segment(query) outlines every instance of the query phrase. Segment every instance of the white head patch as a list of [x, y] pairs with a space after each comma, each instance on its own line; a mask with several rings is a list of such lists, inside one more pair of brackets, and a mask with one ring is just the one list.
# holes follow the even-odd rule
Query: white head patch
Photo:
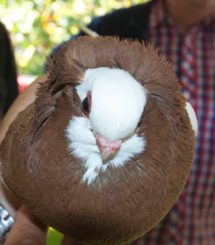
[[127, 136], [134, 133], [143, 111], [146, 101], [146, 93], [143, 87], [126, 71], [119, 69], [113, 69], [105, 67], [100, 67], [102, 68], [88, 69], [85, 74], [84, 81], [81, 85], [77, 86], [77, 91], [82, 101], [86, 96], [87, 92], [91, 90], [92, 96], [92, 103], [89, 118], [91, 122], [93, 130], [110, 140], [122, 139]]

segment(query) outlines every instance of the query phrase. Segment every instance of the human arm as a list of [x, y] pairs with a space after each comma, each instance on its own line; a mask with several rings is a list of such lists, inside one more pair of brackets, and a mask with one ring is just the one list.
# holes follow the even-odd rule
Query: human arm
[[[10, 108], [3, 119], [0, 123], [0, 143], [4, 138], [10, 125], [16, 117], [20, 111], [24, 110], [26, 107], [34, 101], [36, 96], [35, 94], [38, 83], [42, 82], [45, 80], [45, 76], [43, 77], [38, 79], [27, 88], [26, 91], [20, 94]], [[15, 217], [16, 212], [20, 205], [20, 203], [12, 193], [8, 190], [6, 185], [5, 185], [3, 180], [1, 177], [0, 182], [0, 203], [4, 209], [5, 208], [8, 213], [13, 217]], [[1, 174], [1, 170], [0, 168], [0, 172]]]
[[[30, 245], [46, 245], [46, 239], [47, 227], [31, 214], [29, 210], [25, 206], [20, 204], [15, 198], [12, 193], [9, 192], [6, 187], [2, 185], [0, 188], [0, 199], [4, 206], [13, 217], [15, 217], [15, 221], [9, 234], [4, 244], [7, 245], [24, 244], [25, 242]], [[0, 124], [0, 143], [4, 138], [6, 134], [9, 127], [18, 114], [18, 113], [22, 111], [29, 105], [35, 101], [36, 96], [37, 86], [41, 83], [45, 81], [47, 76], [44, 76], [34, 81], [24, 92], [19, 95]], [[74, 241], [66, 235], [62, 242], [62, 245], [78, 245], [80, 244]]]

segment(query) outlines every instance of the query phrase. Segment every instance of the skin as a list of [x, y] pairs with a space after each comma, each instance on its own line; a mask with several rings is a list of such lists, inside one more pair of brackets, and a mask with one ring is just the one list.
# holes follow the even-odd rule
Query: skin
[[34, 217], [32, 215], [24, 206], [21, 206], [19, 210], [16, 215], [15, 221], [15, 225], [13, 226], [11, 231], [10, 234], [6, 240], [4, 244], [7, 245], [19, 244], [40, 245], [45, 244], [45, 243], [47, 228], [46, 226], [42, 224]]
[[166, 0], [164, 1], [165, 5], [165, 8], [169, 15], [173, 18], [179, 29], [183, 32], [187, 32], [196, 24], [201, 23], [199, 22], [210, 20], [210, 19], [215, 17], [215, 0], [179, 0], [181, 1], [175, 0]]
[[46, 77], [46, 76], [39, 78], [32, 83], [25, 91], [26, 92], [21, 93], [16, 100], [12, 105], [3, 119], [0, 124], [0, 144], [3, 139], [10, 125], [16, 117], [18, 113], [25, 109], [26, 107], [35, 101], [36, 96], [35, 94], [38, 83], [45, 81]]
[[[209, 20], [215, 17], [215, 0], [164, 0], [165, 8], [168, 13], [173, 19], [177, 25], [179, 29], [183, 32], [188, 32], [192, 26], [204, 20]], [[20, 244], [20, 240], [23, 244], [30, 244], [45, 245], [45, 242], [47, 227], [40, 223], [36, 219], [23, 205], [17, 210], [16, 216], [15, 223], [5, 243], [7, 245]], [[24, 109], [35, 100], [36, 96], [35, 95], [36, 88], [39, 82], [43, 82], [46, 78], [44, 77], [38, 79], [27, 88], [25, 92], [20, 95], [10, 109], [3, 120], [0, 124], [0, 143], [4, 137], [8, 128], [11, 123], [15, 118], [18, 113]], [[64, 237], [62, 244], [65, 245], [69, 244], [72, 245], [82, 245], [76, 242], [72, 239], [68, 237]]]

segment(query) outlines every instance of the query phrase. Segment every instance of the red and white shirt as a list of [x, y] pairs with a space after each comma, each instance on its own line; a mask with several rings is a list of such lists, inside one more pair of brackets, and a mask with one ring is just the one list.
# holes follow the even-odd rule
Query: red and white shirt
[[180, 32], [172, 19], [167, 16], [162, 5], [162, 1], [158, 0], [152, 7], [150, 14], [150, 20], [148, 28], [148, 41], [158, 48], [162, 54], [166, 55], [173, 64], [173, 69], [181, 81], [183, 86], [182, 90], [186, 98], [193, 106], [198, 118], [199, 131], [196, 144], [196, 151], [191, 174], [183, 192], [171, 211], [161, 222], [156, 228], [149, 232], [142, 238], [131, 244], [136, 245], [141, 245], [145, 244], [150, 245], [215, 245], [215, 20], [200, 23], [192, 28], [188, 33], [184, 34]]

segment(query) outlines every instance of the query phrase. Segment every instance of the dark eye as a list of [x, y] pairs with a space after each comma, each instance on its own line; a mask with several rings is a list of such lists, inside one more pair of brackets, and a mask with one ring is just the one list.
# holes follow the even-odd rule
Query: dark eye
[[85, 114], [88, 115], [90, 111], [90, 105], [89, 104], [88, 97], [87, 97], [83, 100], [82, 105], [82, 109]]
[[138, 123], [137, 127], [140, 127], [142, 123], [142, 116]]
[[89, 114], [91, 110], [91, 99], [92, 101], [91, 95], [91, 91], [88, 91], [87, 94], [86, 98], [83, 100], [82, 105], [82, 110], [84, 115], [88, 117]]

